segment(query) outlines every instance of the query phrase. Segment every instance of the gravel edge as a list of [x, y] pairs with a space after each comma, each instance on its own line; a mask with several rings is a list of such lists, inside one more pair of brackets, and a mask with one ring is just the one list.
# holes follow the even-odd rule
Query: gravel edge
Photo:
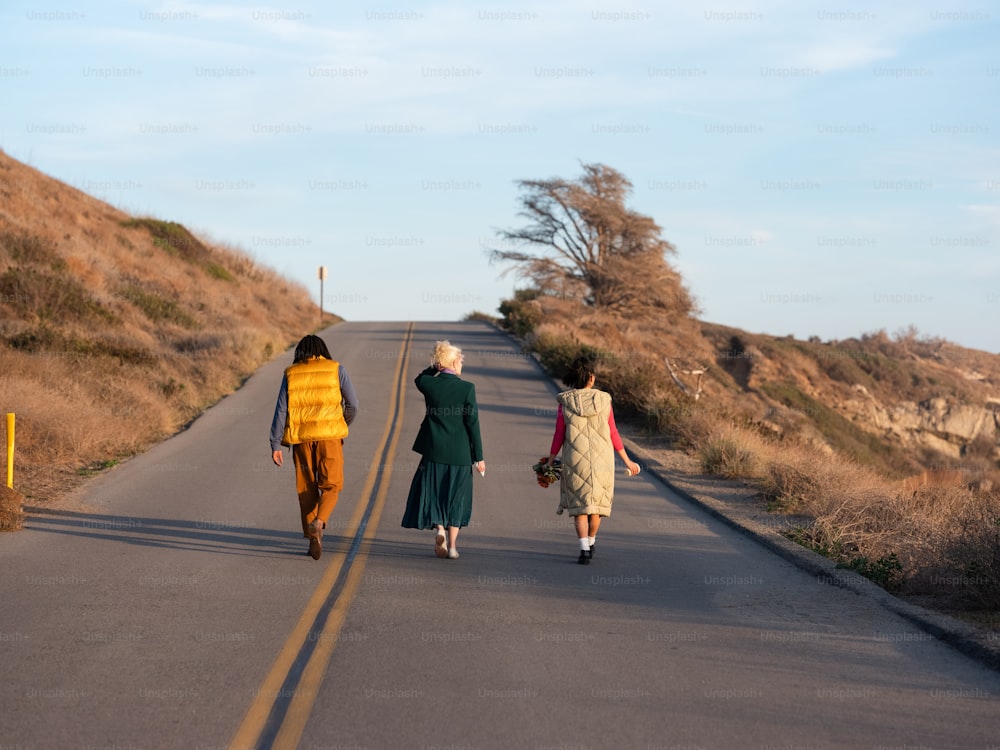
[[[792, 527], [793, 522], [780, 516], [768, 517], [746, 503], [747, 489], [738, 483], [687, 473], [680, 469], [665, 466], [660, 457], [669, 451], [649, 449], [634, 438], [622, 434], [623, 439], [633, 459], [670, 491], [812, 575], [822, 584], [836, 586], [870, 598], [932, 636], [992, 669], [1000, 671], [1000, 635], [983, 630], [956, 618], [902, 600], [855, 572], [837, 567], [834, 562], [786, 538], [780, 530]], [[725, 497], [741, 495], [743, 503]]]

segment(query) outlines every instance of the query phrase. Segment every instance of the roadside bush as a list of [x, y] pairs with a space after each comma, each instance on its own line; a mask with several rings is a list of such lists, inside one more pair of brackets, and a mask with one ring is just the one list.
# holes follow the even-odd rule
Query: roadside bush
[[593, 356], [602, 362], [602, 368], [608, 359], [607, 354], [592, 346], [583, 344], [575, 338], [568, 336], [544, 332], [534, 337], [530, 347], [538, 354], [540, 363], [546, 372], [561, 383], [567, 372], [571, 363], [579, 356]]
[[802, 509], [808, 502], [810, 498], [817, 496], [821, 490], [818, 484], [818, 478], [812, 473], [796, 465], [780, 461], [767, 463], [760, 481], [762, 494], [769, 501], [771, 509], [786, 512], [795, 512]]
[[661, 396], [648, 404], [646, 409], [640, 420], [643, 426], [650, 431], [666, 435], [678, 445], [690, 447], [692, 443], [686, 440], [692, 432], [692, 426], [697, 423], [696, 413], [699, 408], [690, 398], [669, 394]]
[[742, 436], [732, 430], [711, 437], [700, 445], [698, 451], [703, 471], [708, 474], [729, 478], [749, 477], [755, 475], [759, 462], [759, 457], [753, 446]]
[[896, 553], [890, 553], [872, 561], [861, 555], [852, 557], [847, 562], [841, 563], [837, 567], [853, 570], [868, 579], [885, 589], [891, 591], [898, 590], [901, 581], [902, 567]]
[[500, 326], [519, 338], [526, 338], [533, 332], [542, 319], [541, 308], [536, 300], [541, 292], [534, 289], [521, 289], [515, 291], [514, 298], [501, 301], [498, 310], [501, 314]]
[[932, 596], [960, 609], [994, 613], [1000, 609], [1000, 496], [995, 492], [977, 496], [963, 488], [928, 488], [919, 490], [905, 502], [914, 506], [913, 511], [922, 517], [921, 529], [923, 545], [922, 563], [907, 582], [909, 591]]

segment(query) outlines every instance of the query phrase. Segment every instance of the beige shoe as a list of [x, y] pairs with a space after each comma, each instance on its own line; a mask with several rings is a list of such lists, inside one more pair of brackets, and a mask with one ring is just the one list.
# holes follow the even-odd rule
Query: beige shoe
[[435, 541], [435, 555], [440, 558], [448, 557], [449, 553], [447, 546], [447, 539], [445, 531], [443, 527], [439, 527], [436, 532]]
[[456, 548], [452, 548], [447, 551], [447, 557], [450, 559], [458, 559], [460, 556]]

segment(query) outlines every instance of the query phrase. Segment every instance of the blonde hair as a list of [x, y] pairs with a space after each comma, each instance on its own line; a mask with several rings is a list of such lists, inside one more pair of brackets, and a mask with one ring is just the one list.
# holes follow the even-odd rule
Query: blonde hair
[[455, 360], [460, 357], [462, 352], [460, 348], [451, 344], [448, 340], [437, 341], [431, 358], [432, 364], [442, 368], [449, 367], [454, 364]]

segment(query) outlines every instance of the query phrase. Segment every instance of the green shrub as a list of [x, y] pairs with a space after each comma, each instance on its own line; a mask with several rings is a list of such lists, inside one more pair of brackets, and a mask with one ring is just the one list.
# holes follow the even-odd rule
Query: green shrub
[[214, 262], [208, 262], [202, 265], [209, 276], [217, 279], [230, 282], [235, 280], [233, 275], [225, 267], [218, 263]]
[[144, 348], [100, 339], [87, 339], [74, 336], [68, 336], [43, 322], [37, 326], [10, 337], [7, 341], [10, 347], [26, 353], [58, 355], [70, 359], [77, 359], [107, 357], [117, 359], [120, 364], [130, 364], [148, 366], [155, 363], [156, 357], [152, 352]]
[[102, 306], [85, 287], [74, 278], [63, 275], [59, 276], [22, 266], [11, 267], [0, 276], [0, 300], [24, 319], [50, 320], [59, 322], [78, 319], [115, 323], [119, 322], [114, 313]]
[[211, 277], [226, 281], [233, 281], [234, 277], [226, 268], [215, 260], [212, 251], [181, 224], [150, 218], [134, 218], [120, 222], [123, 228], [143, 228], [152, 235], [154, 245], [163, 249], [169, 253], [201, 267]]
[[137, 307], [153, 322], [172, 322], [188, 329], [198, 329], [198, 323], [192, 316], [178, 306], [176, 302], [164, 298], [156, 294], [149, 293], [135, 283], [124, 288], [121, 293], [122, 297]]
[[463, 318], [464, 321], [477, 321], [486, 322], [494, 325], [498, 324], [498, 319], [483, 312], [479, 311], [473, 311], [466, 314]]
[[8, 252], [12, 260], [25, 264], [47, 266], [56, 271], [64, 271], [66, 267], [65, 260], [60, 256], [53, 243], [40, 237], [23, 232], [2, 231], [0, 235], [0, 247]]
[[797, 528], [784, 533], [785, 537], [820, 554], [836, 563], [836, 568], [851, 570], [863, 576], [888, 591], [898, 591], [903, 583], [903, 566], [895, 552], [880, 556], [873, 561], [869, 556], [859, 553], [855, 544], [845, 544], [834, 536], [835, 532], [831, 529], [820, 528], [816, 523], [808, 528]]
[[115, 459], [101, 459], [93, 462], [77, 469], [77, 474], [82, 477], [91, 477], [117, 465], [119, 461]]
[[501, 301], [498, 310], [501, 314], [500, 326], [519, 338], [525, 338], [530, 335], [541, 321], [541, 307], [535, 302], [541, 293], [534, 289], [515, 290], [514, 298]]
[[12, 348], [27, 353], [38, 353], [48, 351], [61, 351], [64, 347], [64, 338], [61, 333], [49, 327], [44, 323], [32, 329], [23, 331], [8, 338], [8, 345]]
[[883, 588], [890, 591], [898, 589], [902, 576], [902, 566], [895, 552], [882, 556], [873, 561], [862, 555], [853, 556], [848, 561], [837, 564], [838, 568], [853, 570]]

